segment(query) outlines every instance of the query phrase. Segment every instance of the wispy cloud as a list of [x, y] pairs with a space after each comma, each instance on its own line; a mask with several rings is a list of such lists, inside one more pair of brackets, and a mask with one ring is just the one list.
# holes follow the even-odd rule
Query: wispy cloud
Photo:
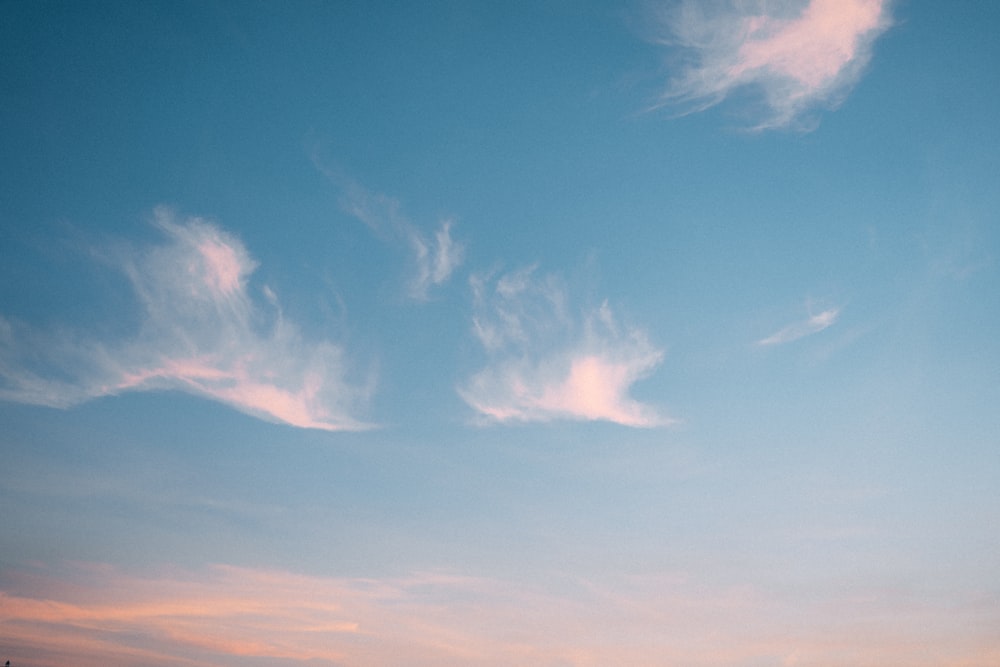
[[791, 342], [824, 330], [835, 323], [841, 311], [837, 308], [830, 308], [803, 321], [793, 323], [762, 339], [758, 340], [756, 344], [762, 346], [778, 345]]
[[394, 198], [378, 193], [371, 192], [359, 184], [336, 171], [324, 167], [316, 158], [313, 163], [343, 192], [339, 202], [344, 211], [364, 223], [378, 236], [386, 241], [407, 247], [412, 261], [411, 276], [408, 283], [408, 292], [411, 298], [422, 301], [428, 299], [430, 290], [446, 283], [464, 260], [464, 245], [452, 238], [451, 231], [456, 221], [450, 218], [440, 220], [436, 231], [430, 237], [402, 213], [400, 202]]
[[124, 341], [102, 342], [68, 332], [45, 332], [0, 318], [0, 399], [65, 408], [92, 398], [139, 390], [170, 389], [183, 391], [215, 400], [262, 419], [300, 427], [333, 430], [366, 428], [355, 416], [371, 392], [371, 383], [350, 384], [342, 348], [328, 341], [305, 341], [297, 326], [283, 317], [273, 291], [264, 288], [266, 307], [253, 297], [247, 281], [257, 266], [241, 242], [212, 223], [199, 218], [179, 220], [166, 208], [155, 210], [154, 222], [168, 240], [164, 245], [126, 252], [119, 261], [141, 304], [140, 326], [135, 336]]
[[536, 277], [534, 266], [495, 277], [472, 276], [474, 303], [473, 331], [490, 357], [490, 364], [458, 389], [463, 399], [483, 416], [492, 421], [547, 421], [557, 419], [604, 420], [635, 427], [652, 427], [670, 423], [654, 409], [629, 397], [631, 385], [652, 373], [662, 360], [663, 352], [651, 344], [643, 331], [618, 326], [607, 303], [578, 316], [570, 307], [565, 288], [555, 276]]
[[417, 267], [417, 273], [411, 284], [411, 292], [417, 298], [426, 298], [428, 291], [431, 287], [444, 284], [463, 260], [464, 246], [451, 238], [451, 229], [454, 223], [453, 219], [443, 219], [440, 224], [431, 241], [427, 241], [420, 234], [410, 233], [410, 244], [414, 251]]
[[317, 576], [224, 565], [189, 571], [129, 575], [109, 566], [77, 565], [57, 576], [47, 570], [3, 573], [5, 592], [0, 592], [0, 643], [14, 655], [31, 655], [31, 665], [95, 667], [108, 664], [179, 665], [218, 667], [252, 664], [373, 666], [399, 663], [402, 655], [407, 665], [652, 665], [677, 664], [711, 667], [758, 664], [953, 665], [994, 666], [1000, 649], [995, 630], [999, 616], [988, 592], [957, 590], [933, 599], [914, 590], [891, 590], [851, 582], [833, 592], [816, 587], [772, 591], [746, 584], [716, 585], [682, 573], [605, 577], [600, 580], [576, 580], [556, 592], [510, 580], [431, 572], [382, 579]]
[[859, 79], [872, 54], [873, 43], [890, 25], [889, 0], [780, 0], [755, 2], [686, 0], [661, 12], [658, 17], [666, 32], [658, 41], [671, 47], [679, 47], [688, 57], [662, 96], [662, 104], [678, 105], [690, 111], [700, 111], [715, 105], [742, 89], [750, 89], [761, 96], [762, 109], [751, 123], [758, 130], [793, 126], [807, 129], [813, 121], [806, 115], [818, 107], [836, 108]]

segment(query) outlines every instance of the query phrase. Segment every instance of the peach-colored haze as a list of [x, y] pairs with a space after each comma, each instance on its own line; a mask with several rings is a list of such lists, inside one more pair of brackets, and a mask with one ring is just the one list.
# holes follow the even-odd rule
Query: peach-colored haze
[[670, 36], [664, 42], [684, 48], [694, 55], [693, 62], [676, 75], [664, 96], [665, 103], [677, 102], [689, 104], [697, 111], [722, 101], [738, 88], [754, 86], [761, 94], [766, 111], [754, 124], [757, 129], [802, 125], [804, 115], [816, 107], [837, 105], [858, 80], [871, 55], [873, 43], [890, 25], [887, 0], [811, 0], [807, 2], [767, 3], [758, 14], [743, 10], [743, 5], [733, 3], [721, 11], [711, 11], [716, 5], [686, 2], [679, 11], [664, 14]]
[[881, 589], [770, 591], [746, 585], [708, 586], [680, 573], [576, 582], [571, 593], [556, 593], [510, 581], [437, 573], [382, 579], [332, 578], [228, 566], [193, 572], [174, 571], [156, 576], [127, 575], [111, 568], [77, 566], [66, 575], [4, 573], [6, 592], [0, 594], [0, 644], [17, 667], [124, 665], [214, 667], [236, 666], [253, 657], [284, 665], [362, 667], [397, 664], [413, 666], [504, 665], [685, 665], [693, 667], [737, 667], [763, 664], [825, 666], [988, 667], [1000, 659], [1000, 614], [973, 595], [959, 592], [935, 605], [916, 603], [911, 596]]

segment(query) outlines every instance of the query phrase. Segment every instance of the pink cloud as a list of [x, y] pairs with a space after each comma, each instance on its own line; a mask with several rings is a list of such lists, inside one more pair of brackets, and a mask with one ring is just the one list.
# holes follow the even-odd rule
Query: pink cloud
[[806, 2], [783, 2], [749, 5], [734, 2], [721, 5], [685, 2], [675, 11], [663, 12], [662, 17], [669, 35], [660, 41], [691, 53], [692, 59], [674, 78], [663, 97], [663, 102], [685, 104], [697, 111], [717, 104], [739, 89], [750, 86], [761, 94], [765, 110], [755, 124], [756, 130], [807, 124], [806, 114], [817, 107], [838, 105], [858, 80], [870, 59], [874, 41], [889, 27], [888, 0], [810, 0]]
[[648, 425], [651, 420], [647, 409], [624, 395], [627, 389], [647, 368], [648, 364], [637, 366], [633, 364], [611, 362], [597, 355], [583, 355], [572, 360], [568, 376], [562, 385], [547, 388], [539, 403], [544, 409], [581, 415], [587, 419], [604, 419], [627, 425], [637, 426]]
[[203, 259], [208, 275], [206, 282], [214, 291], [224, 294], [232, 293], [243, 288], [244, 279], [248, 272], [247, 260], [240, 256], [236, 248], [213, 239], [209, 239], [202, 242], [198, 247]]
[[272, 290], [263, 289], [268, 309], [257, 302], [247, 282], [257, 266], [241, 242], [215, 225], [199, 218], [177, 220], [169, 210], [157, 208], [153, 221], [166, 235], [168, 243], [128, 253], [121, 262], [142, 307], [139, 329], [132, 338], [114, 342], [88, 341], [76, 335], [39, 332], [0, 319], [0, 373], [4, 381], [0, 398], [63, 408], [99, 396], [139, 390], [174, 389], [218, 401], [255, 417], [299, 427], [329, 430], [357, 430], [368, 426], [356, 417], [371, 391], [370, 382], [348, 382], [344, 355], [340, 347], [329, 341], [307, 341], [294, 324], [283, 318]]
[[663, 352], [651, 345], [643, 331], [636, 329], [621, 331], [606, 303], [584, 316], [582, 326], [569, 314], [564, 287], [552, 276], [537, 278], [532, 267], [500, 276], [494, 280], [474, 276], [472, 283], [476, 305], [473, 329], [490, 358], [490, 363], [458, 389], [462, 398], [489, 421], [547, 421], [555, 419], [603, 420], [634, 427], [663, 426], [671, 421], [628, 395], [633, 385], [653, 372], [662, 360]]

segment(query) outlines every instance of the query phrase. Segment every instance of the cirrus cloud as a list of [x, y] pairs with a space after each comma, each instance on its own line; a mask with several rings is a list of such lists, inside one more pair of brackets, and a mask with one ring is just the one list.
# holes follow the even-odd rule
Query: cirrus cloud
[[570, 308], [565, 288], [555, 276], [537, 277], [533, 266], [492, 278], [476, 275], [471, 280], [475, 304], [473, 331], [490, 358], [490, 363], [458, 389], [462, 398], [482, 416], [493, 422], [548, 421], [557, 419], [602, 420], [635, 427], [662, 426], [672, 422], [651, 407], [630, 397], [631, 385], [651, 374], [663, 359], [663, 351], [652, 345], [644, 331], [619, 326], [606, 302], [578, 318]]
[[350, 177], [340, 168], [328, 166], [318, 153], [313, 152], [313, 164], [330, 182], [340, 190], [340, 206], [343, 212], [363, 223], [378, 237], [385, 242], [408, 248], [410, 259], [410, 276], [407, 282], [408, 296], [417, 301], [428, 301], [431, 290], [447, 283], [457, 268], [461, 266], [465, 258], [465, 245], [451, 237], [451, 233], [455, 223], [454, 218], [444, 217], [439, 220], [437, 229], [431, 237], [404, 214], [400, 203], [396, 198], [369, 190]]
[[856, 83], [870, 59], [875, 40], [890, 27], [889, 0], [781, 0], [764, 2], [693, 2], [688, 0], [658, 15], [667, 35], [657, 40], [691, 56], [663, 93], [662, 104], [677, 104], [697, 112], [720, 103], [738, 91], [749, 88], [760, 94], [763, 109], [752, 127], [759, 130], [793, 126], [807, 129], [813, 122], [807, 114], [818, 107], [836, 107]]
[[369, 426], [356, 417], [371, 392], [371, 382], [352, 383], [347, 380], [346, 361], [341, 347], [329, 341], [306, 341], [297, 326], [283, 317], [273, 292], [265, 287], [263, 293], [271, 308], [254, 299], [247, 281], [257, 266], [240, 240], [202, 218], [179, 219], [165, 207], [154, 212], [154, 223], [168, 239], [165, 244], [125, 253], [118, 266], [128, 278], [142, 308], [138, 332], [127, 340], [110, 342], [88, 339], [74, 332], [43, 332], [25, 324], [0, 318], [0, 399], [56, 407], [68, 407], [90, 399], [132, 391], [162, 389], [179, 390], [223, 403], [240, 411], [268, 421], [321, 430], [358, 430]]
[[772, 346], [792, 342], [815, 333], [822, 331], [831, 326], [836, 322], [840, 312], [840, 308], [830, 308], [810, 317], [803, 321], [793, 323], [762, 339], [758, 340], [756, 344], [760, 346]]
[[464, 246], [450, 237], [454, 219], [442, 218], [432, 240], [402, 213], [399, 201], [386, 195], [370, 192], [355, 182], [349, 180], [344, 187], [341, 205], [345, 212], [366, 224], [376, 234], [404, 244], [409, 247], [413, 263], [412, 274], [408, 284], [409, 297], [419, 301], [426, 301], [432, 288], [445, 284], [464, 259]]

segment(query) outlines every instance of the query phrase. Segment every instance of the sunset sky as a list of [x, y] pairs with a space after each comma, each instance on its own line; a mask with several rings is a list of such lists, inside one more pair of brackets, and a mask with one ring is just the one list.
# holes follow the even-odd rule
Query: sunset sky
[[606, 2], [0, 2], [0, 659], [13, 667], [679, 665], [687, 667], [996, 666], [1000, 660], [1000, 3], [911, 0], [613, 0]]

